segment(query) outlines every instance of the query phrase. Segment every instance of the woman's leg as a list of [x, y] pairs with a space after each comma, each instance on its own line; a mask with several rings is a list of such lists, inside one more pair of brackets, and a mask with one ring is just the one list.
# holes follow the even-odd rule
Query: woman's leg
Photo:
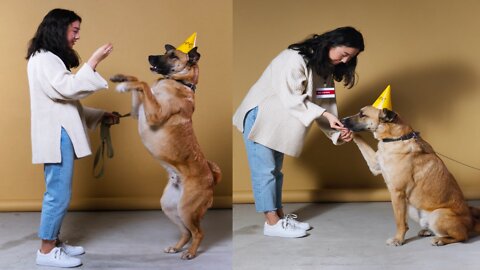
[[248, 136], [255, 121], [258, 109], [255, 108], [248, 112], [245, 119], [243, 136], [246, 147], [249, 165], [251, 173], [251, 178], [255, 202], [256, 211], [265, 213], [265, 216], [268, 224], [275, 224], [279, 219], [276, 213], [278, 197], [278, 188], [281, 187], [277, 183], [276, 173], [278, 170], [276, 167], [277, 164], [275, 156], [275, 152], [278, 152], [248, 139]]
[[72, 182], [74, 158], [74, 150], [70, 139], [66, 131], [62, 127], [61, 136], [61, 163], [50, 163], [44, 165], [44, 172], [46, 191], [44, 194], [42, 208], [40, 225], [38, 235], [42, 240], [41, 253], [49, 253], [55, 246], [63, 219], [66, 213], [70, 202]]
[[276, 181], [276, 189], [277, 195], [275, 205], [276, 205], [277, 213], [281, 219], [283, 216], [283, 212], [282, 207], [283, 209], [282, 200], [283, 178], [283, 174], [281, 170], [282, 170], [283, 164], [284, 154], [280, 152], [276, 151], [274, 152], [275, 168], [276, 168], [274, 172], [273, 173], [275, 177]]

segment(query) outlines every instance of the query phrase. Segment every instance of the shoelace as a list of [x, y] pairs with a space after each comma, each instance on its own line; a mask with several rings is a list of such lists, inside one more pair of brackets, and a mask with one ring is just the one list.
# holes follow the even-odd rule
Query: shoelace
[[64, 254], [66, 254], [62, 248], [59, 248], [55, 250], [54, 258], [56, 259], [60, 259], [63, 255]]
[[285, 218], [281, 220], [282, 222], [282, 228], [283, 228], [287, 230], [291, 230], [295, 229], [295, 224], [291, 221], [295, 221], [293, 219], [289, 218], [288, 219], [286, 215]]
[[286, 214], [284, 217], [284, 218], [288, 223], [292, 223], [294, 226], [295, 224], [295, 223], [299, 221], [296, 220], [298, 216], [297, 215], [292, 213], [293, 214]]

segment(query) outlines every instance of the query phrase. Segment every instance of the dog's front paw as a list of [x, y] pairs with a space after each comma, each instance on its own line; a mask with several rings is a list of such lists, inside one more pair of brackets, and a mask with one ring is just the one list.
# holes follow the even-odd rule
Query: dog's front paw
[[117, 74], [115, 75], [111, 77], [110, 76], [110, 81], [115, 82], [124, 82], [128, 80], [127, 76], [126, 76], [122, 74]]
[[395, 238], [389, 238], [386, 242], [387, 245], [392, 246], [399, 246], [403, 245], [403, 242], [405, 241]]
[[130, 91], [130, 88], [128, 87], [128, 83], [123, 82], [123, 83], [118, 84], [115, 89], [116, 89], [117, 92], [124, 93]]
[[178, 253], [179, 251], [179, 250], [173, 247], [168, 247], [164, 249], [164, 252], [167, 253]]
[[181, 259], [185, 260], [189, 260], [195, 258], [196, 255], [189, 252], [190, 251], [186, 251], [182, 254]]
[[431, 243], [434, 246], [442, 246], [447, 244], [442, 240], [442, 238], [440, 237], [434, 237]]

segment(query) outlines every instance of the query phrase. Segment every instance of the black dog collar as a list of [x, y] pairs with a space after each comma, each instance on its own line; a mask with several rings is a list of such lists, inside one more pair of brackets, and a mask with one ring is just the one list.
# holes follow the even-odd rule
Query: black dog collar
[[382, 142], [390, 142], [401, 141], [408, 140], [414, 138], [419, 138], [419, 136], [420, 132], [415, 132], [415, 131], [405, 135], [398, 138], [386, 138], [382, 139]]
[[196, 85], [191, 83], [185, 82], [181, 80], [176, 80], [179, 82], [188, 87], [189, 87], [194, 93], [196, 89]]
[[[174, 80], [186, 86], [192, 90], [194, 93], [196, 89], [196, 85], [192, 83], [185, 82], [182, 80]], [[173, 79], [169, 76], [166, 76], [163, 78], [168, 79]]]

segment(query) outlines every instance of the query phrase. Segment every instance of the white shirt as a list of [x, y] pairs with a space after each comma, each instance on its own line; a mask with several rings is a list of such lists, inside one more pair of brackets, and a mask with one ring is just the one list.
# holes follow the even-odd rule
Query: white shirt
[[[337, 110], [335, 99], [325, 100], [319, 105], [312, 101], [314, 87], [312, 70], [308, 67], [303, 57], [296, 50], [286, 49], [273, 59], [260, 78], [251, 88], [233, 116], [233, 123], [239, 131], [243, 132], [244, 119], [247, 112], [258, 105], [258, 111], [257, 118], [248, 136], [250, 140], [291, 156], [300, 156], [306, 134], [313, 121], [318, 119], [325, 111], [335, 114]], [[321, 129], [335, 144], [343, 143], [339, 138], [340, 132], [331, 129], [326, 121], [318, 121]]]
[[99, 122], [104, 114], [103, 110], [95, 109], [82, 106], [79, 100], [101, 89], [108, 88], [108, 83], [87, 64], [83, 65], [76, 74], [72, 74], [58, 56], [48, 51], [40, 51], [31, 56], [28, 62], [27, 69], [30, 90], [31, 118], [32, 163], [36, 164], [41, 163], [61, 163], [60, 138], [62, 127], [66, 130], [72, 142], [76, 157], [80, 158], [91, 154], [87, 131], [87, 127], [93, 129]]

